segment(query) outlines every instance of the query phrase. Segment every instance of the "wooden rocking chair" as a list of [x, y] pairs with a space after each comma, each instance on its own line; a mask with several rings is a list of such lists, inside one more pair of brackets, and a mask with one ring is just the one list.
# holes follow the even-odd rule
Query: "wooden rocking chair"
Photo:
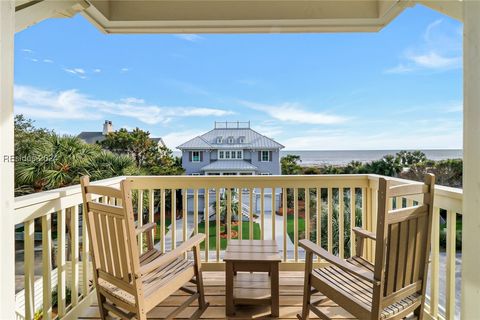
[[[153, 248], [153, 240], [148, 241], [148, 250], [140, 256], [136, 237], [141, 233], [150, 233], [147, 238], [152, 238], [156, 226], [153, 222], [139, 228], [135, 228], [130, 185], [128, 181], [124, 180], [120, 183], [120, 189], [102, 186], [89, 185], [89, 177], [81, 177], [81, 184], [86, 216], [86, 221], [91, 244], [94, 274], [94, 282], [97, 293], [101, 318], [105, 320], [110, 312], [123, 319], [132, 319], [145, 320], [149, 311], [177, 290], [182, 290], [192, 295], [177, 309], [168, 315], [165, 319], [172, 319], [193, 302], [198, 299], [199, 309], [192, 315], [191, 319], [198, 319], [209, 305], [205, 300], [202, 278], [200, 251], [200, 244], [205, 238], [205, 234], [199, 234], [191, 238], [172, 251], [164, 254]], [[193, 248], [194, 261], [187, 260], [185, 253]], [[196, 284], [196, 291], [183, 286], [189, 282]], [[109, 200], [100, 202], [93, 200], [94, 196]]]
[[[402, 319], [413, 312], [418, 319], [423, 319], [429, 255], [434, 194], [434, 175], [426, 175], [424, 184], [412, 184], [394, 185], [394, 181], [381, 178], [379, 182], [377, 229], [376, 234], [357, 228], [353, 229], [357, 238], [356, 256], [346, 260], [340, 259], [307, 239], [299, 242], [306, 252], [306, 261], [304, 295], [302, 314], [296, 316], [302, 320], [308, 320], [310, 310], [323, 320], [330, 318], [311, 302], [311, 294], [320, 292], [359, 319]], [[375, 264], [370, 263], [361, 256], [366, 239], [376, 240]], [[403, 196], [418, 200], [418, 204], [405, 208], [390, 209], [391, 198], [402, 199]], [[330, 262], [329, 266], [319, 269], [312, 269], [314, 254]]]

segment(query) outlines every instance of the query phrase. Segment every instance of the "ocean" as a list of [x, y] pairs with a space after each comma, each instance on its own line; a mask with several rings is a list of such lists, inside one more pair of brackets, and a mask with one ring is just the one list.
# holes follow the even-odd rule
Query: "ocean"
[[[389, 154], [394, 155], [401, 150], [349, 150], [327, 151], [314, 150], [310, 151], [282, 151], [279, 153], [283, 156], [290, 154], [299, 155], [301, 159], [301, 166], [322, 165], [345, 165], [352, 161], [368, 162], [380, 159], [385, 155]], [[434, 160], [455, 159], [461, 159], [463, 156], [463, 151], [460, 149], [449, 149], [441, 150], [435, 149], [437, 150], [420, 150], [425, 153], [428, 159]]]
[[[390, 154], [394, 155], [401, 150], [341, 150], [335, 151], [313, 150], [299, 150], [295, 151], [291, 150], [283, 150], [279, 153], [283, 156], [290, 154], [299, 155], [301, 159], [301, 165], [304, 166], [340, 165], [345, 165], [354, 160], [362, 162], [367, 162], [380, 159], [385, 155]], [[433, 150], [422, 150], [430, 160], [457, 159], [463, 158], [463, 151], [460, 149], [437, 149]], [[175, 151], [172, 153], [176, 156], [181, 156], [181, 151]]]

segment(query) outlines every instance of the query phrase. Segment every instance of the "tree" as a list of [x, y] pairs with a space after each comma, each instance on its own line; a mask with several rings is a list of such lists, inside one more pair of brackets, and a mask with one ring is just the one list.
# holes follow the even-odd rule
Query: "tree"
[[144, 167], [147, 168], [149, 173], [153, 175], [179, 175], [183, 174], [184, 170], [181, 163], [181, 159], [178, 157], [174, 157], [172, 150], [166, 147], [162, 147], [152, 146], [147, 152], [145, 159]]
[[366, 166], [367, 172], [371, 173], [388, 176], [395, 176], [402, 171], [403, 168], [398, 158], [397, 158], [392, 155], [385, 155], [382, 159], [370, 162]]
[[36, 128], [31, 120], [19, 115], [15, 119], [15, 194], [20, 195], [53, 189], [79, 183], [79, 178], [83, 175], [90, 175], [93, 180], [109, 178], [116, 176], [136, 173], [136, 168], [133, 160], [127, 156], [120, 156], [107, 151], [102, 151], [98, 145], [90, 145], [75, 137], [64, 135], [58, 135], [51, 131]]
[[418, 150], [414, 151], [410, 151], [402, 150], [396, 154], [396, 157], [401, 165], [404, 167], [408, 167], [414, 165], [424, 162], [428, 159], [427, 158], [424, 152]]
[[280, 163], [281, 161], [281, 170], [283, 175], [292, 175], [299, 174], [301, 171], [301, 166], [297, 163], [301, 161], [300, 156], [296, 155], [292, 155], [290, 154], [286, 156], [281, 158]]
[[105, 140], [101, 141], [100, 146], [117, 154], [130, 155], [135, 161], [137, 167], [141, 167], [144, 163], [148, 152], [150, 151], [152, 147], [156, 147], [155, 143], [150, 138], [150, 132], [136, 128], [131, 132], [123, 128], [114, 132], [108, 133]]
[[[241, 208], [240, 209], [241, 204], [239, 202], [239, 198], [236, 189], [230, 189], [231, 195], [231, 215], [233, 222], [238, 220]], [[223, 224], [227, 223], [227, 216], [228, 200], [227, 191], [220, 194], [220, 200], [219, 204], [220, 208], [220, 213], [219, 211], [221, 221]], [[217, 205], [217, 201], [214, 201], [212, 204], [216, 211]], [[210, 217], [205, 217], [206, 220]]]

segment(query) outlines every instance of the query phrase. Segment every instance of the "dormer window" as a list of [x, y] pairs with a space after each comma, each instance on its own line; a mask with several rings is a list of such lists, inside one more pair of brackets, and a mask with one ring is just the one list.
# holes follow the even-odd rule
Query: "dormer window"
[[217, 137], [216, 139], [216, 143], [219, 144], [223, 143], [222, 142], [222, 137]]
[[234, 142], [234, 138], [232, 137], [228, 137], [228, 140], [227, 140], [229, 144], [233, 144]]
[[245, 142], [245, 138], [246, 137], [243, 136], [239, 137], [238, 142], [240, 144], [246, 143]]

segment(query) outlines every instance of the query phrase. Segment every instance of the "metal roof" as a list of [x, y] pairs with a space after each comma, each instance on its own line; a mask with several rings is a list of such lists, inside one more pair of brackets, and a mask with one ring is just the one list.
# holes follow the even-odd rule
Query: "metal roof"
[[255, 171], [259, 168], [244, 160], [222, 160], [220, 161], [215, 161], [201, 168], [201, 171], [228, 170], [241, 171]]
[[[184, 143], [177, 147], [179, 150], [186, 149], [281, 149], [285, 147], [283, 145], [249, 128], [230, 128], [226, 129], [214, 129], [200, 136], [194, 138]], [[217, 144], [217, 138], [222, 136], [222, 142]], [[232, 143], [228, 143], [228, 140], [231, 136], [235, 141]], [[239, 138], [243, 138], [244, 142], [241, 144]]]

